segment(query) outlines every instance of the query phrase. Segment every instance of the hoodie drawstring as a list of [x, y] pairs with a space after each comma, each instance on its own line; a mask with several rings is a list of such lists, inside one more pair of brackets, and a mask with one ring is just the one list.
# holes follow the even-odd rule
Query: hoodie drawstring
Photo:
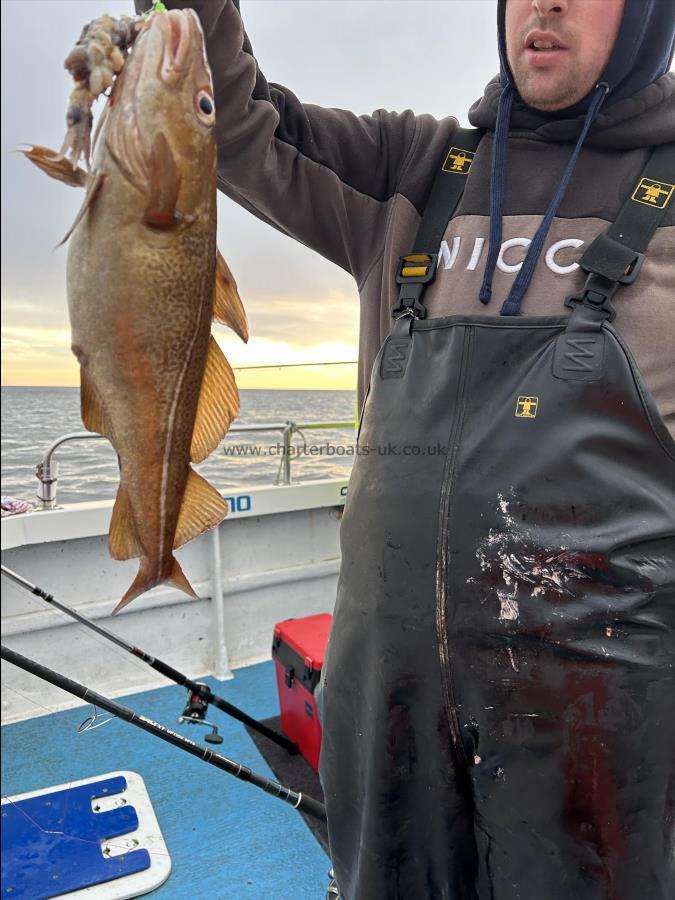
[[[521, 268], [501, 309], [501, 315], [519, 315], [521, 302], [529, 286], [547, 235], [573, 174], [582, 146], [593, 123], [597, 117], [608, 93], [610, 87], [602, 81], [598, 86], [587, 113], [580, 135], [555, 194], [531, 243]], [[479, 296], [482, 303], [489, 303], [492, 282], [501, 244], [506, 154], [509, 124], [514, 92], [508, 83], [500, 95], [495, 132], [491, 192], [489, 245], [484, 276]]]
[[479, 300], [486, 305], [491, 299], [493, 277], [502, 241], [502, 218], [505, 182], [508, 133], [514, 94], [511, 84], [507, 83], [499, 98], [494, 140], [491, 181], [490, 206], [489, 242], [483, 281], [480, 289]]

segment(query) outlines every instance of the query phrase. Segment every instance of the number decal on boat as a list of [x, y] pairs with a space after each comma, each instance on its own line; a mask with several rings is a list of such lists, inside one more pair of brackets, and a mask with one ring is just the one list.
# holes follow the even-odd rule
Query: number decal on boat
[[228, 504], [230, 512], [234, 513], [239, 512], [245, 512], [251, 509], [251, 495], [239, 495], [237, 496], [228, 496], [224, 498]]

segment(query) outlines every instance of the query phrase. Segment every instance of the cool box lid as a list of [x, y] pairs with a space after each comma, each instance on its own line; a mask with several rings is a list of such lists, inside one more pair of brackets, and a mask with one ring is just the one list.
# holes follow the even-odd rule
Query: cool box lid
[[325, 652], [332, 620], [332, 615], [325, 613], [301, 618], [285, 620], [275, 624], [272, 653], [285, 668], [293, 667], [296, 671], [296, 676], [300, 678], [309, 690], [313, 690], [323, 665]]
[[309, 658], [317, 669], [323, 665], [324, 655], [333, 616], [327, 613], [300, 618], [293, 618], [277, 623], [274, 630], [274, 638], [279, 638], [300, 656]]

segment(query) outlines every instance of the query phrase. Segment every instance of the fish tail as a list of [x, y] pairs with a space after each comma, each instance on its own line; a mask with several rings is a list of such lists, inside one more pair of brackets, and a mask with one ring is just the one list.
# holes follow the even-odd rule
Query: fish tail
[[113, 615], [117, 614], [137, 597], [154, 587], [163, 583], [168, 582], [183, 591], [194, 599], [198, 599], [198, 596], [190, 584], [177, 560], [171, 555], [169, 572], [165, 567], [160, 567], [146, 556], [141, 559], [139, 570], [133, 582], [113, 611]]
[[181, 567], [177, 560], [172, 555], [172, 569], [171, 574], [167, 581], [188, 595], [195, 599], [200, 599], [183, 572]]

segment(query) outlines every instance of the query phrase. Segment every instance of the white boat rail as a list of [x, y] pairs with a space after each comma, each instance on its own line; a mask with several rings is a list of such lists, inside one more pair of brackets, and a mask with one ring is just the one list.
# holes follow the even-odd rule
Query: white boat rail
[[[313, 422], [297, 423], [288, 420], [283, 422], [273, 422], [245, 425], [234, 425], [229, 429], [228, 434], [257, 432], [278, 431], [282, 433], [283, 447], [275, 484], [291, 485], [291, 444], [294, 433], [302, 434], [303, 429], [333, 429], [349, 427], [354, 428], [355, 423], [351, 421], [331, 422]], [[52, 462], [55, 451], [65, 443], [78, 440], [107, 440], [106, 436], [93, 432], [84, 431], [67, 433], [53, 441], [36, 467], [36, 476], [39, 481], [37, 496], [38, 502], [38, 511], [56, 508], [57, 477], [56, 461]]]

